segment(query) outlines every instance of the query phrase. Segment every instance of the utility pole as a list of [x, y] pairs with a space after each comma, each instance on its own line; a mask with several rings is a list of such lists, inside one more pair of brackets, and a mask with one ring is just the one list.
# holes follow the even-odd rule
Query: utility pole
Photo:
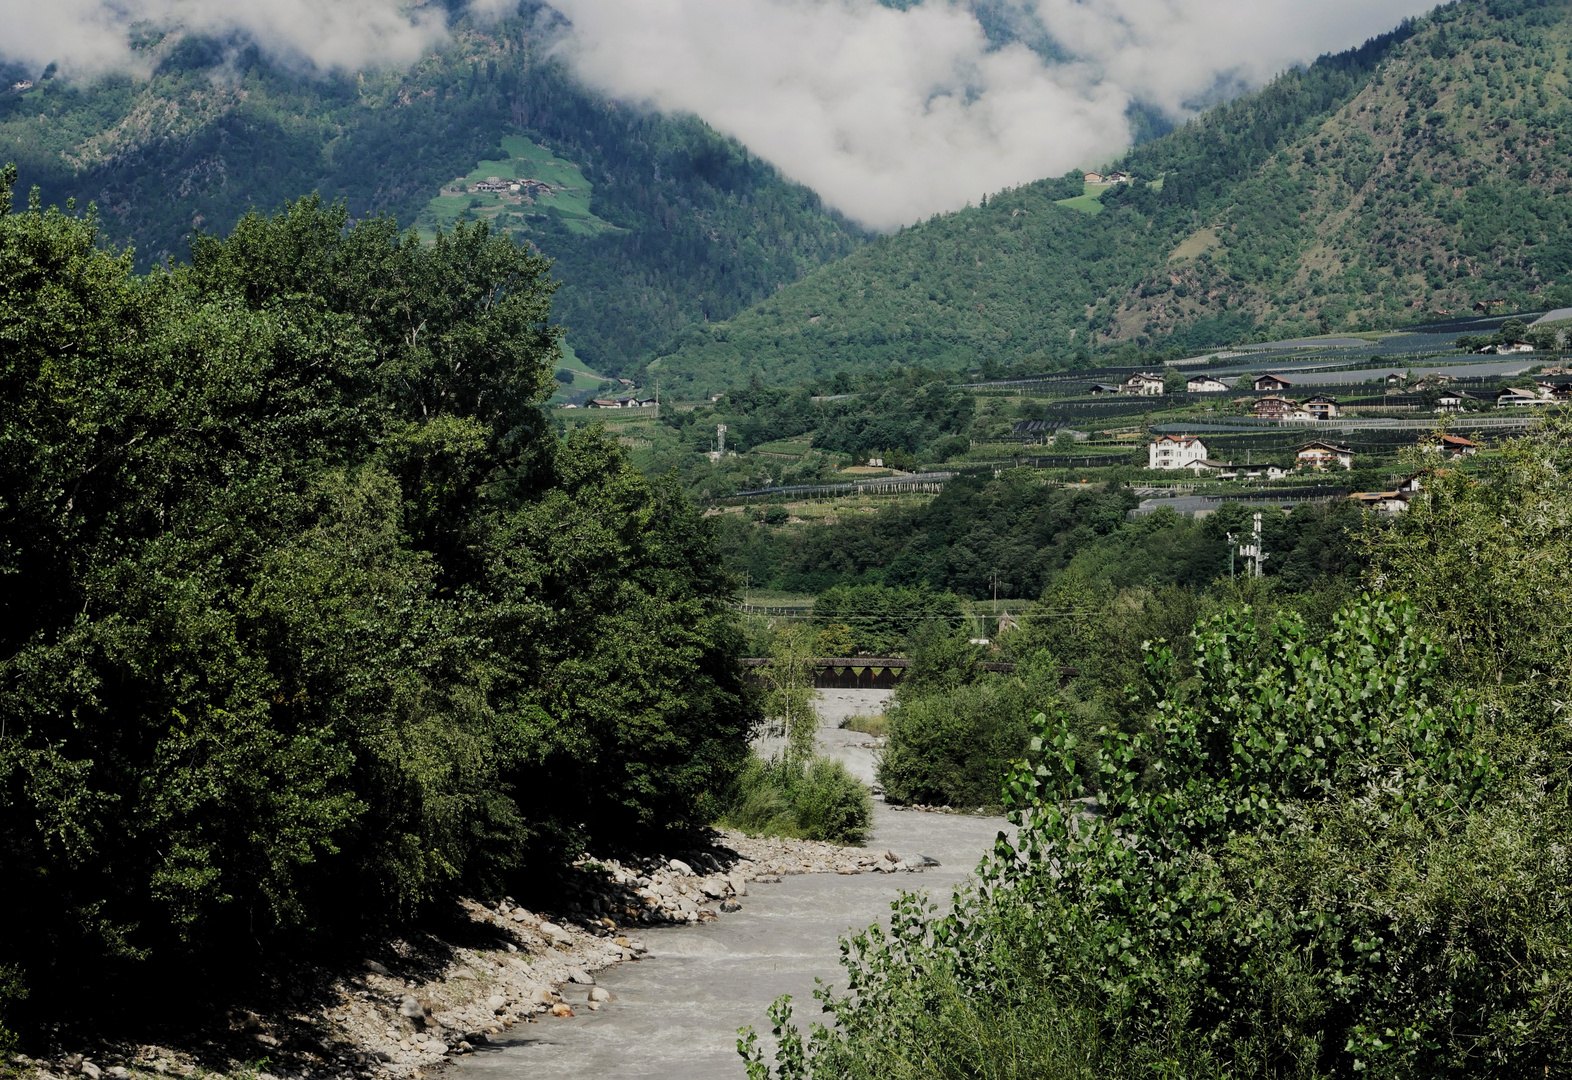
[[1235, 537], [1234, 533], [1225, 533], [1225, 539], [1229, 546], [1230, 562], [1230, 579], [1233, 580], [1235, 576], [1235, 559], [1236, 549], [1234, 545]]
[[1262, 515], [1259, 511], [1253, 515], [1253, 527], [1252, 540], [1251, 544], [1239, 545], [1238, 554], [1253, 562], [1251, 576], [1258, 578], [1264, 576], [1263, 563], [1268, 557], [1264, 550], [1262, 538]]
[[660, 386], [659, 379], [657, 378], [655, 390], [655, 419], [659, 420], [660, 414]]

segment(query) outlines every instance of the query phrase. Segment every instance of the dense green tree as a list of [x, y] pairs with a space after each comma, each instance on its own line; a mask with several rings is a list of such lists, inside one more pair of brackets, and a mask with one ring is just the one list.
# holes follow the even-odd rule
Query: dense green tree
[[707, 822], [743, 760], [756, 711], [736, 663], [742, 644], [708, 528], [672, 483], [647, 481], [597, 429], [564, 441], [549, 436], [535, 407], [557, 362], [546, 261], [477, 225], [420, 245], [380, 218], [348, 225], [343, 210], [305, 199], [272, 219], [247, 218], [228, 241], [199, 239], [193, 266], [136, 276], [128, 256], [103, 248], [94, 219], [11, 205], [12, 170], [0, 185], [0, 439], [0, 646], [0, 878], [0, 968], [19, 970], [40, 1015], [85, 991], [130, 1004], [151, 986], [201, 1002], [236, 986], [209, 982], [216, 954], [247, 970], [268, 954], [408, 916], [453, 889], [522, 888], [538, 868], [589, 843], [626, 844]]

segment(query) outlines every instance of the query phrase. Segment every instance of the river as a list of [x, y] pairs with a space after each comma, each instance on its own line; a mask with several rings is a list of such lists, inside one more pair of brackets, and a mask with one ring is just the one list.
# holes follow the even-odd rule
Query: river
[[[779, 994], [792, 994], [800, 1020], [818, 1018], [812, 994], [817, 977], [844, 989], [837, 939], [888, 916], [890, 903], [901, 889], [923, 889], [942, 901], [979, 861], [1006, 822], [997, 818], [897, 811], [876, 800], [871, 850], [932, 856], [942, 864], [921, 874], [803, 875], [787, 877], [779, 884], [752, 883], [742, 911], [709, 924], [642, 929], [639, 935], [650, 951], [645, 959], [608, 968], [597, 979], [615, 998], [595, 1012], [580, 1008], [575, 1018], [546, 1018], [518, 1025], [455, 1066], [463, 1080], [573, 1080], [593, 1077], [738, 1080], [744, 1071], [735, 1049], [737, 1028], [750, 1024], [763, 1035], [768, 1027], [766, 1008]], [[888, 691], [821, 691], [821, 746], [866, 779], [872, 777], [872, 749], [866, 738], [835, 726], [847, 712], [877, 712]]]

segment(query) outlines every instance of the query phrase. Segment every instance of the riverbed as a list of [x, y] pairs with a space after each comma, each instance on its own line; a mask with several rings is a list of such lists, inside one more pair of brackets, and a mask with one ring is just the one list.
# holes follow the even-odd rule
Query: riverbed
[[[744, 1072], [736, 1051], [737, 1029], [749, 1024], [762, 1033], [767, 1029], [766, 1007], [780, 994], [792, 994], [800, 1020], [818, 1018], [812, 995], [816, 978], [844, 989], [839, 962], [838, 938], [888, 916], [891, 902], [902, 889], [926, 890], [941, 902], [975, 866], [1007, 823], [998, 818], [899, 811], [876, 800], [871, 850], [930, 856], [941, 864], [920, 874], [809, 874], [787, 877], [779, 884], [753, 883], [742, 910], [707, 925], [650, 928], [639, 932], [650, 953], [641, 961], [619, 964], [600, 973], [597, 982], [614, 996], [594, 1012], [569, 999], [578, 1015], [520, 1024], [454, 1066], [464, 1080], [571, 1080], [594, 1077], [738, 1080]], [[846, 712], [878, 712], [887, 691], [821, 691], [821, 746], [866, 780], [872, 777], [874, 750], [870, 739], [834, 726]]]

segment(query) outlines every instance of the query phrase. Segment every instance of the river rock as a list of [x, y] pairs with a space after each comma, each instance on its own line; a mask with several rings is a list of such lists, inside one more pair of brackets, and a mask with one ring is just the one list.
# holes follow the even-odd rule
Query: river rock
[[449, 1049], [447, 1045], [439, 1040], [432, 1039], [421, 1044], [420, 1049], [426, 1053], [436, 1055], [443, 1055], [447, 1053]]
[[714, 877], [703, 880], [702, 889], [704, 893], [712, 898], [721, 899], [726, 895], [727, 889], [723, 880]]
[[571, 969], [568, 975], [568, 981], [582, 985], [593, 985], [595, 981], [593, 977], [581, 969]]
[[501, 995], [493, 995], [487, 999], [486, 1004], [487, 1008], [494, 1014], [502, 1013], [506, 1008], [507, 1004], [507, 999]]
[[101, 1071], [97, 1065], [90, 1061], [84, 1061], [80, 1068], [81, 1075], [87, 1078], [87, 1080], [100, 1080], [101, 1075]]
[[390, 975], [390, 970], [377, 961], [367, 959], [364, 963], [364, 967], [368, 972], [385, 977]]
[[725, 913], [732, 913], [741, 910], [742, 906], [736, 899], [726, 899], [720, 906], [721, 911]]
[[684, 877], [693, 876], [694, 872], [690, 865], [679, 859], [673, 858], [668, 861], [668, 868]]
[[398, 1011], [400, 1015], [410, 1019], [424, 1019], [425, 1010], [417, 999], [412, 995], [406, 995], [401, 1002]]
[[593, 1002], [604, 1002], [613, 1000], [613, 995], [602, 987], [596, 986], [589, 993], [589, 1000]]
[[738, 896], [747, 896], [747, 878], [742, 872], [733, 872], [728, 879], [734, 893]]

